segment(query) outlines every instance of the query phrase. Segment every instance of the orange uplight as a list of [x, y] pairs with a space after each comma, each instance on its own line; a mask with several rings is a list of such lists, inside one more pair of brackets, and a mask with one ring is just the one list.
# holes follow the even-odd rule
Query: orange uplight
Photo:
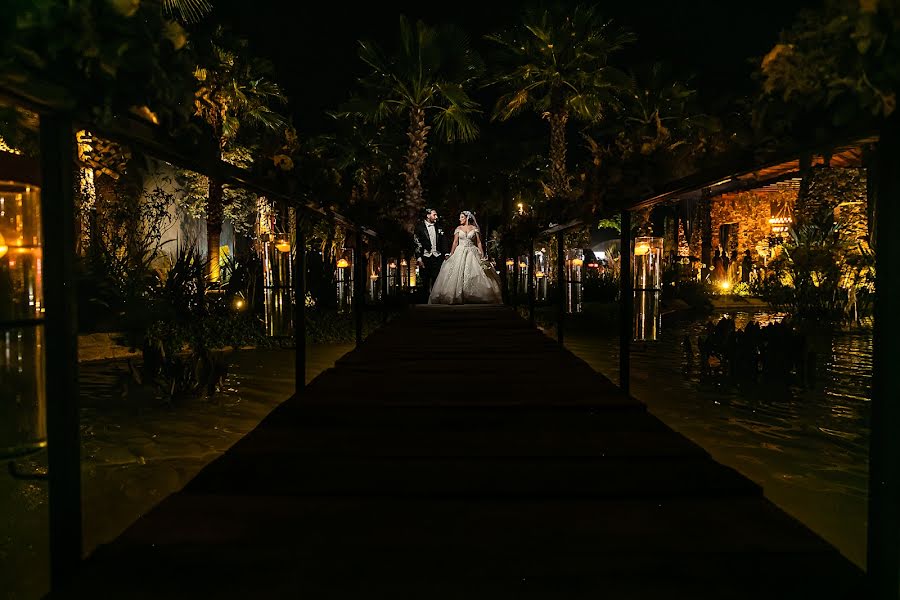
[[349, 263], [346, 259], [342, 258], [337, 261], [336, 266], [339, 268], [345, 268], [349, 267]]
[[572, 259], [572, 265], [575, 266], [582, 266], [583, 264], [583, 259], [579, 258], [576, 258]]
[[538, 278], [542, 278], [545, 276], [543, 272], [539, 271], [535, 273], [535, 277]]
[[279, 252], [285, 253], [290, 252], [291, 247], [289, 241], [282, 239], [276, 240], [275, 247]]
[[518, 263], [520, 268], [525, 268], [527, 267], [527, 263], [526, 263], [523, 261]]
[[7, 254], [9, 248], [6, 243], [5, 239], [1, 233], [0, 236], [0, 258], [1, 258]]
[[506, 261], [506, 265], [507, 267], [511, 267], [515, 264], [513, 260], [511, 259], [507, 259]]
[[637, 256], [642, 256], [647, 255], [650, 251], [650, 245], [646, 243], [642, 242], [635, 245], [634, 254]]

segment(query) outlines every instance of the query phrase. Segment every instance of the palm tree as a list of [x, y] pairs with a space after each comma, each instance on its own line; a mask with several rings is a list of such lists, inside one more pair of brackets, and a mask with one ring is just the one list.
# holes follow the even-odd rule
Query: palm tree
[[377, 100], [369, 113], [380, 119], [392, 114], [407, 118], [408, 147], [402, 176], [406, 209], [410, 218], [419, 210], [424, 208], [423, 190], [420, 178], [427, 155], [427, 140], [433, 124], [436, 132], [445, 141], [468, 141], [477, 137], [478, 127], [471, 117], [478, 112], [478, 104], [468, 96], [468, 90], [480, 75], [482, 68], [480, 61], [470, 48], [467, 37], [458, 30], [451, 27], [432, 28], [420, 21], [413, 26], [404, 16], [400, 17], [400, 44], [398, 52], [390, 57], [372, 42], [360, 41], [359, 56], [371, 69], [371, 75], [363, 82]]
[[694, 171], [701, 160], [719, 150], [722, 126], [719, 120], [702, 112], [696, 101], [696, 92], [686, 83], [670, 77], [664, 65], [656, 63], [630, 73], [631, 84], [627, 96], [617, 109], [615, 122], [602, 123], [583, 134], [592, 158], [592, 165], [589, 169], [590, 195], [597, 201], [600, 190], [607, 194], [615, 188], [623, 198], [649, 193], [658, 184], [685, 176]]
[[632, 34], [615, 27], [608, 21], [604, 21], [594, 8], [580, 5], [572, 10], [553, 9], [527, 12], [520, 25], [508, 31], [486, 37], [500, 46], [500, 74], [489, 83], [501, 85], [506, 91], [496, 102], [493, 119], [506, 120], [531, 107], [549, 121], [551, 174], [548, 196], [559, 198], [567, 196], [571, 189], [566, 163], [566, 126], [570, 118], [593, 122], [603, 119], [616, 103], [618, 94], [628, 86], [628, 78], [608, 64], [610, 57], [636, 39]]
[[[233, 153], [239, 131], [243, 125], [255, 126], [261, 130], [275, 131], [287, 125], [285, 117], [271, 109], [274, 102], [282, 103], [286, 100], [277, 84], [269, 81], [259, 74], [257, 65], [246, 59], [246, 42], [242, 40], [232, 40], [233, 49], [227, 48], [224, 33], [219, 28], [209, 43], [206, 66], [197, 67], [196, 74], [199, 84], [195, 100], [196, 113], [208, 123], [217, 142], [217, 159], [226, 158]], [[207, 243], [210, 281], [219, 281], [220, 240], [225, 203], [223, 182], [215, 177], [210, 177], [206, 211], [207, 229]]]

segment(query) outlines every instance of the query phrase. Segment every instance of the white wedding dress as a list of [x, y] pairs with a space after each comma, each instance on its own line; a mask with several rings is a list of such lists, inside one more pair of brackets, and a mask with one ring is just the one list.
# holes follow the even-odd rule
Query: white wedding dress
[[502, 303], [502, 298], [499, 277], [489, 264], [483, 265], [475, 239], [478, 228], [467, 231], [457, 228], [455, 234], [458, 239], [455, 251], [442, 265], [431, 291], [429, 300], [429, 304], [458, 304], [475, 303], [498, 304]]

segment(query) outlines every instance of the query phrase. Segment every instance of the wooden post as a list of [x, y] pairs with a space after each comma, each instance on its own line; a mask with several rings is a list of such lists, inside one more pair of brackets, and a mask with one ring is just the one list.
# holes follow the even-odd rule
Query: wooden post
[[504, 304], [509, 304], [510, 302], [508, 286], [508, 273], [509, 269], [506, 265], [507, 258], [505, 249], [500, 253], [499, 260], [501, 267], [500, 274], [502, 298]]
[[[868, 538], [867, 543], [867, 569], [870, 585], [869, 598], [897, 600], [900, 583], [900, 434], [900, 376], [897, 372], [897, 358], [900, 354], [900, 277], [897, 268], [900, 257], [900, 238], [894, 235], [883, 235], [878, 238], [876, 261], [876, 288], [873, 351], [873, 365], [869, 470]], [[892, 232], [900, 223], [900, 177], [896, 168], [900, 157], [900, 120], [895, 113], [882, 130], [877, 150], [876, 191], [878, 201], [875, 216], [877, 231]]]
[[77, 310], [73, 267], [76, 254], [73, 192], [74, 188], [74, 134], [71, 120], [63, 116], [40, 115], [40, 145], [42, 176], [41, 201], [43, 237], [43, 270], [45, 317], [46, 396], [47, 408], [49, 482], [49, 537], [52, 589], [59, 589], [75, 575], [82, 556], [82, 524], [78, 366]]
[[380, 281], [382, 305], [382, 323], [386, 324], [388, 320], [388, 287], [387, 282], [388, 272], [387, 263], [388, 265], [387, 251], [384, 245], [382, 245], [381, 260], [381, 276]]
[[512, 305], [517, 308], [520, 302], [519, 290], [520, 272], [519, 261], [518, 246], [515, 250], [513, 274], [512, 292], [511, 290]]
[[306, 382], [306, 324], [305, 320], [306, 308], [305, 302], [306, 298], [306, 279], [307, 269], [306, 260], [305, 237], [300, 216], [302, 212], [298, 208], [295, 212], [295, 228], [296, 232], [293, 277], [295, 303], [294, 320], [295, 362], [295, 394], [300, 395], [305, 388]]
[[701, 261], [702, 265], [701, 272], [701, 282], [706, 282], [707, 276], [711, 274], [713, 270], [712, 265], [712, 230], [711, 207], [711, 191], [707, 188], [701, 189], [701, 195], [699, 203], [699, 220], [701, 244]]
[[619, 362], [620, 366], [619, 385], [625, 394], [630, 395], [630, 349], [633, 336], [633, 311], [634, 299], [631, 269], [632, 256], [631, 245], [631, 216], [629, 210], [624, 210], [621, 214], [620, 259], [620, 349]]
[[564, 342], [564, 336], [566, 313], [566, 305], [568, 294], [568, 281], [565, 267], [566, 263], [564, 236], [564, 232], [560, 230], [557, 234], [557, 270], [558, 280], [557, 333], [558, 343], [562, 345]]
[[535, 296], [534, 281], [535, 277], [534, 266], [534, 239], [531, 239], [529, 245], [529, 253], [527, 264], [527, 273], [528, 279], [527, 284], [529, 315], [529, 323], [533, 328], [535, 325]]
[[355, 232], [355, 246], [356, 256], [354, 257], [353, 274], [353, 309], [355, 328], [355, 342], [358, 347], [362, 343], [363, 335], [363, 311], [365, 303], [365, 298], [364, 294], [365, 290], [365, 254], [363, 250], [363, 239], [361, 231], [358, 227]]

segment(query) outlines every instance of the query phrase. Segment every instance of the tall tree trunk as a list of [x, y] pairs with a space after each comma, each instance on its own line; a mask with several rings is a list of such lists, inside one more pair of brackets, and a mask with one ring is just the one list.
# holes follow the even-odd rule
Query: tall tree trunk
[[410, 109], [410, 121], [407, 134], [409, 141], [409, 146], [406, 158], [406, 163], [403, 174], [404, 184], [404, 196], [410, 224], [415, 220], [417, 212], [425, 208], [424, 204], [423, 189], [420, 181], [420, 177], [427, 154], [427, 137], [430, 127], [425, 124], [425, 110], [417, 107]]
[[[208, 177], [208, 194], [206, 216], [208, 275], [208, 282], [218, 282], [220, 278], [220, 242], [222, 227], [224, 207], [224, 185], [222, 181], [213, 177]], [[211, 124], [218, 143], [214, 158], [217, 163], [221, 162], [225, 143], [222, 124], [225, 119], [224, 108]]]
[[208, 278], [210, 282], [218, 282], [220, 278], [220, 241], [223, 221], [224, 199], [223, 182], [210, 176], [209, 181], [208, 199], [206, 220], [207, 240]]
[[569, 189], [569, 184], [566, 163], [567, 146], [566, 141], [566, 126], [569, 114], [563, 110], [552, 112], [548, 116], [551, 131], [550, 142], [551, 178], [549, 183], [553, 198], [562, 198], [568, 195]]

